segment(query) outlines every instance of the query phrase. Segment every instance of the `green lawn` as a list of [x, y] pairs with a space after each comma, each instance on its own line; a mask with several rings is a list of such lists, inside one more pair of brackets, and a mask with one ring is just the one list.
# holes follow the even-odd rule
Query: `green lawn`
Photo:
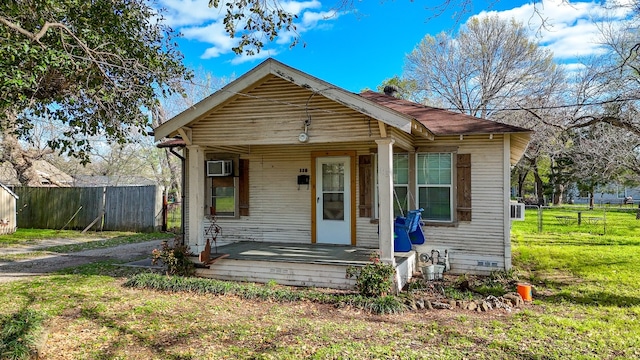
[[[81, 231], [66, 230], [62, 231], [42, 229], [18, 229], [14, 234], [0, 235], [0, 248], [7, 247], [11, 247], [38, 246], [39, 249], [24, 253], [0, 255], [0, 262], [7, 261], [17, 261], [46, 255], [53, 252], [58, 253], [68, 253], [101, 248], [106, 248], [125, 244], [143, 242], [158, 239], [169, 239], [174, 237], [174, 234], [157, 232], [149, 233], [115, 232], [88, 232], [82, 235]], [[47, 246], [41, 241], [54, 239], [72, 239], [74, 243], [63, 245]]]
[[[389, 315], [374, 315], [357, 308], [301, 301], [247, 299], [236, 296], [142, 290], [122, 287], [125, 278], [135, 270], [108, 263], [99, 263], [47, 277], [24, 281], [0, 284], [0, 316], [43, 316], [47, 334], [43, 355], [49, 359], [301, 359], [376, 359], [380, 358], [423, 359], [640, 359], [640, 240], [634, 213], [606, 212], [608, 230], [605, 236], [577, 224], [559, 226], [557, 231], [549, 224], [538, 234], [535, 212], [527, 211], [525, 222], [513, 222], [513, 244], [515, 272], [521, 281], [530, 281], [534, 286], [534, 302], [513, 313], [498, 311], [488, 314], [459, 310], [425, 310]], [[550, 222], [555, 221], [554, 211], [576, 211], [572, 210], [545, 210]]]

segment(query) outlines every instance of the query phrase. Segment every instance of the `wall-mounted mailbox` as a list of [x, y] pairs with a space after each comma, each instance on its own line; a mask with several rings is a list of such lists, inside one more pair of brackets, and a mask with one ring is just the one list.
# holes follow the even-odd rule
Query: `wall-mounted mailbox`
[[310, 180], [310, 176], [308, 175], [298, 175], [297, 182], [298, 185], [309, 185]]

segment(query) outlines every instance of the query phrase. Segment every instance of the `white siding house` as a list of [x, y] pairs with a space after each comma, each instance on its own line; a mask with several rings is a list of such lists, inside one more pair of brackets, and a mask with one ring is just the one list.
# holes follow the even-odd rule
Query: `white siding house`
[[[410, 277], [416, 261], [416, 252], [449, 251], [452, 273], [482, 273], [511, 267], [509, 204], [510, 167], [518, 161], [528, 144], [529, 130], [432, 108], [372, 92], [354, 94], [273, 60], [269, 59], [232, 83], [155, 129], [156, 140], [180, 137], [185, 147], [186, 204], [185, 241], [196, 253], [204, 250], [213, 213], [223, 232], [217, 239], [217, 246], [238, 242], [331, 245], [378, 250], [381, 260], [397, 265], [404, 278], [398, 280], [400, 286]], [[423, 231], [428, 241], [404, 254], [394, 253], [394, 204], [398, 202], [398, 191], [403, 191], [403, 211], [425, 207]], [[303, 263], [291, 267], [291, 272], [305, 273], [304, 277], [280, 276], [290, 272], [251, 262], [245, 265], [243, 278], [253, 281], [277, 280], [289, 284], [344, 287], [346, 283], [327, 281], [323, 272]], [[231, 161], [234, 170], [229, 174], [207, 174], [207, 161]], [[203, 276], [230, 278], [224, 269], [233, 266], [224, 259], [213, 265]], [[399, 160], [405, 165], [393, 168]]]

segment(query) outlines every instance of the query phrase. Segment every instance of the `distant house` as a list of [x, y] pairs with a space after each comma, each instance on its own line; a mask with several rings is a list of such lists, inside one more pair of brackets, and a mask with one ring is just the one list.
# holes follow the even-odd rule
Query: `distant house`
[[[595, 189], [593, 196], [595, 205], [633, 205], [633, 203], [637, 204], [640, 200], [640, 187], [630, 187], [620, 184], [613, 184], [600, 186]], [[586, 192], [580, 192], [575, 189], [574, 193], [570, 194], [571, 198], [575, 204], [588, 204], [590, 200], [590, 194]]]
[[[291, 285], [345, 287], [345, 272], [335, 266], [350, 264], [330, 254], [337, 247], [344, 249], [339, 253], [356, 253], [361, 249], [377, 250], [383, 262], [394, 264], [398, 270], [397, 283], [400, 287], [410, 278], [417, 262], [417, 254], [448, 250], [452, 272], [486, 274], [492, 271], [511, 268], [509, 169], [520, 159], [529, 142], [530, 130], [430, 107], [374, 92], [352, 93], [274, 60], [269, 59], [225, 87], [155, 129], [156, 140], [180, 137], [185, 145], [185, 238], [192, 251], [201, 252], [212, 233], [214, 216], [222, 231], [217, 244], [241, 245], [243, 257], [221, 259], [199, 274], [216, 278], [267, 282], [271, 280]], [[401, 208], [405, 211], [424, 207], [422, 230], [427, 242], [401, 254], [394, 245], [394, 218]]]
[[98, 175], [73, 175], [73, 186], [78, 187], [88, 187], [123, 186], [154, 186], [158, 183], [154, 181], [141, 176], [125, 175], [110, 175], [106, 176]]
[[[73, 183], [73, 179], [70, 175], [59, 169], [47, 161], [45, 160], [35, 160], [33, 163], [33, 167], [37, 175], [37, 179], [32, 183], [27, 186], [33, 187], [70, 187]], [[16, 172], [11, 164], [7, 162], [0, 164], [0, 182], [11, 188], [16, 187], [21, 185]]]
[[5, 185], [0, 182], [0, 234], [10, 234], [15, 232], [17, 228], [17, 220], [16, 216], [17, 212], [17, 202], [18, 196]]

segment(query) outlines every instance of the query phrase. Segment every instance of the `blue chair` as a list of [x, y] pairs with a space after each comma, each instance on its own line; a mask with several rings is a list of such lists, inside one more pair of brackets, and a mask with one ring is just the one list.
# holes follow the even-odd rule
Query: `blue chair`
[[407, 217], [397, 217], [394, 222], [394, 251], [401, 252], [407, 252], [411, 250], [412, 244], [419, 245], [425, 242], [424, 234], [422, 232], [420, 224], [422, 208], [415, 210], [408, 211]]

